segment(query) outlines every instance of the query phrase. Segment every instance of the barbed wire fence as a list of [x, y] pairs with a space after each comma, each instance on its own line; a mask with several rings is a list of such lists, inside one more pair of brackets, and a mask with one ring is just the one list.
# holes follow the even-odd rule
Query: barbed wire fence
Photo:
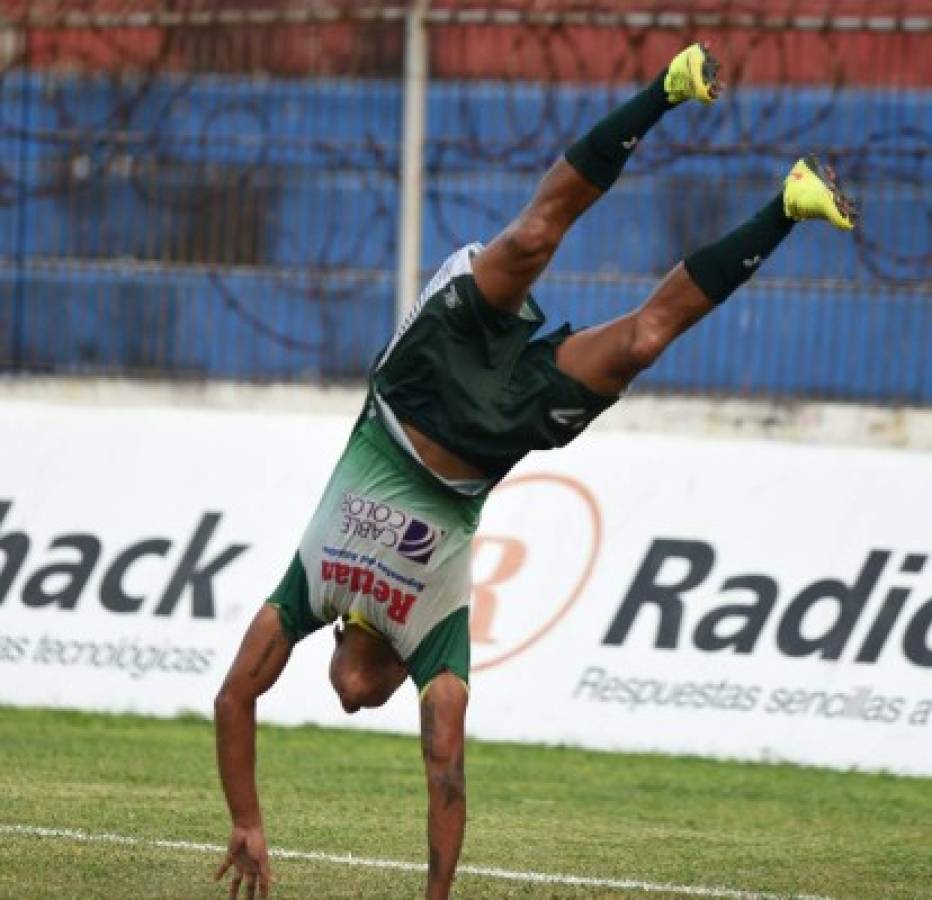
[[[345, 3], [325, 6], [270, 1], [254, 8], [189, 2], [154, 4], [91, 1], [0, 5], [0, 372], [96, 373], [326, 382], [361, 378], [395, 321], [402, 159], [407, 5]], [[702, 3], [689, 5], [540, 3], [481, 6], [438, 2], [422, 9], [429, 57], [418, 256], [422, 280], [456, 245], [490, 238], [524, 203], [539, 176], [592, 121], [650, 79], [679, 47], [695, 39], [710, 39], [725, 62], [729, 92], [716, 107], [678, 110], [653, 131], [634, 155], [619, 186], [576, 227], [537, 292], [550, 316], [582, 326], [622, 313], [644, 299], [655, 279], [687, 252], [739, 221], [777, 191], [783, 170], [804, 151], [827, 156], [862, 197], [865, 223], [853, 238], [816, 227], [794, 236], [748, 289], [675, 349], [643, 380], [648, 389], [932, 404], [932, 53], [932, 18], [919, 2], [848, 3]]]

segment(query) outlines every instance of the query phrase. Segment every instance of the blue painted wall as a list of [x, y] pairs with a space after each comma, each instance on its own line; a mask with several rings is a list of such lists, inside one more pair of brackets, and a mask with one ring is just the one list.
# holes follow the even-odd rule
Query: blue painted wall
[[[6, 178], [0, 183], [0, 368], [148, 372], [245, 379], [357, 378], [392, 328], [401, 104], [397, 84], [367, 81], [299, 82], [203, 78], [135, 83], [11, 76], [0, 83], [0, 154]], [[686, 253], [737, 224], [773, 196], [788, 165], [805, 149], [829, 154], [863, 199], [864, 228], [853, 238], [818, 222], [800, 226], [748, 287], [672, 349], [642, 381], [661, 389], [816, 396], [918, 403], [932, 403], [932, 155], [932, 105], [926, 92], [737, 89], [720, 108], [676, 110], [642, 143], [617, 188], [577, 225], [535, 293], [555, 323], [592, 324], [630, 309], [645, 298], [656, 278]], [[423, 262], [426, 276], [457, 244], [490, 238], [525, 202], [540, 174], [570, 140], [629, 90], [451, 82], [431, 86]]]

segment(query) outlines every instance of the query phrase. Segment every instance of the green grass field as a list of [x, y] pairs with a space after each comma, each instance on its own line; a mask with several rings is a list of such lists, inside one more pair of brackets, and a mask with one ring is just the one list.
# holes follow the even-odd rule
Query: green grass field
[[[932, 780], [840, 773], [811, 769], [471, 743], [467, 755], [469, 818], [462, 862], [474, 866], [764, 892], [866, 898], [932, 897]], [[226, 843], [227, 819], [214, 770], [211, 723], [195, 720], [172, 721], [0, 708], [1, 826], [26, 825], [124, 835], [140, 839], [133, 843], [102, 843], [65, 836], [38, 836], [0, 827], [0, 898], [221, 898], [225, 891], [210, 882], [216, 854], [198, 848], [154, 846], [156, 840]], [[416, 862], [424, 857], [424, 790], [417, 742], [412, 738], [313, 728], [265, 728], [260, 735], [260, 776], [270, 843], [287, 849]], [[413, 898], [419, 894], [421, 874], [318, 860], [277, 859], [273, 866], [278, 882], [272, 896], [283, 898]], [[459, 898], [676, 897], [683, 893], [508, 881], [486, 875], [461, 874], [454, 895]]]

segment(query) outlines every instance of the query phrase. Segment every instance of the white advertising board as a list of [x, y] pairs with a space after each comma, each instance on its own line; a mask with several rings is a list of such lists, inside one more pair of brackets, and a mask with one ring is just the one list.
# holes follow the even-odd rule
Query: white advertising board
[[[563, 450], [531, 456], [490, 497], [474, 547], [473, 685], [467, 728], [476, 737], [807, 763], [932, 775], [932, 459], [920, 453], [593, 432]], [[353, 418], [159, 409], [121, 410], [5, 403], [0, 418], [0, 703], [149, 713], [210, 712], [215, 693], [249, 619], [283, 572], [351, 427]], [[323, 633], [301, 643], [280, 683], [260, 702], [264, 719], [284, 723], [312, 722], [411, 731], [418, 727], [415, 691], [405, 687], [384, 708], [345, 717], [325, 677], [333, 638]]]

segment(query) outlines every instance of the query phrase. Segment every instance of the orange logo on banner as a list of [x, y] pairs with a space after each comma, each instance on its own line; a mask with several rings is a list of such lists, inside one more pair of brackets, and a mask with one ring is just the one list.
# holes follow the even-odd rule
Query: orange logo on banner
[[[502, 643], [501, 651], [475, 664], [472, 671], [480, 671], [502, 664], [528, 649], [556, 626], [578, 600], [592, 573], [601, 547], [602, 524], [600, 511], [595, 497], [585, 485], [572, 477], [556, 474], [529, 474], [504, 481], [493, 494], [493, 498], [503, 492], [519, 487], [532, 488], [543, 485], [555, 486], [569, 491], [580, 501], [591, 528], [590, 544], [578, 576], [559, 589], [565, 592], [557, 601], [555, 610], [541, 623], [534, 623], [533, 617], [540, 604], [532, 602], [535, 598], [527, 597], [523, 605], [530, 629], [530, 634], [523, 628], [520, 635], [509, 640], [498, 635], [495, 628], [504, 603], [515, 602], [501, 597], [506, 585], [522, 572], [529, 561], [528, 543], [516, 535], [478, 534], [473, 542], [473, 560], [483, 552], [498, 551], [494, 566], [473, 584], [470, 630], [474, 645], [488, 647]], [[545, 576], [536, 580], [538, 585], [546, 585], [548, 580]], [[570, 542], [574, 537], [567, 533], [563, 538]]]
[[527, 556], [527, 550], [523, 541], [515, 538], [480, 535], [475, 538], [472, 551], [476, 555], [484, 542], [498, 544], [502, 550], [498, 563], [491, 576], [480, 582], [473, 584], [472, 611], [470, 626], [471, 639], [475, 643], [495, 643], [491, 631], [499, 598], [493, 588], [512, 578], [522, 568]]

